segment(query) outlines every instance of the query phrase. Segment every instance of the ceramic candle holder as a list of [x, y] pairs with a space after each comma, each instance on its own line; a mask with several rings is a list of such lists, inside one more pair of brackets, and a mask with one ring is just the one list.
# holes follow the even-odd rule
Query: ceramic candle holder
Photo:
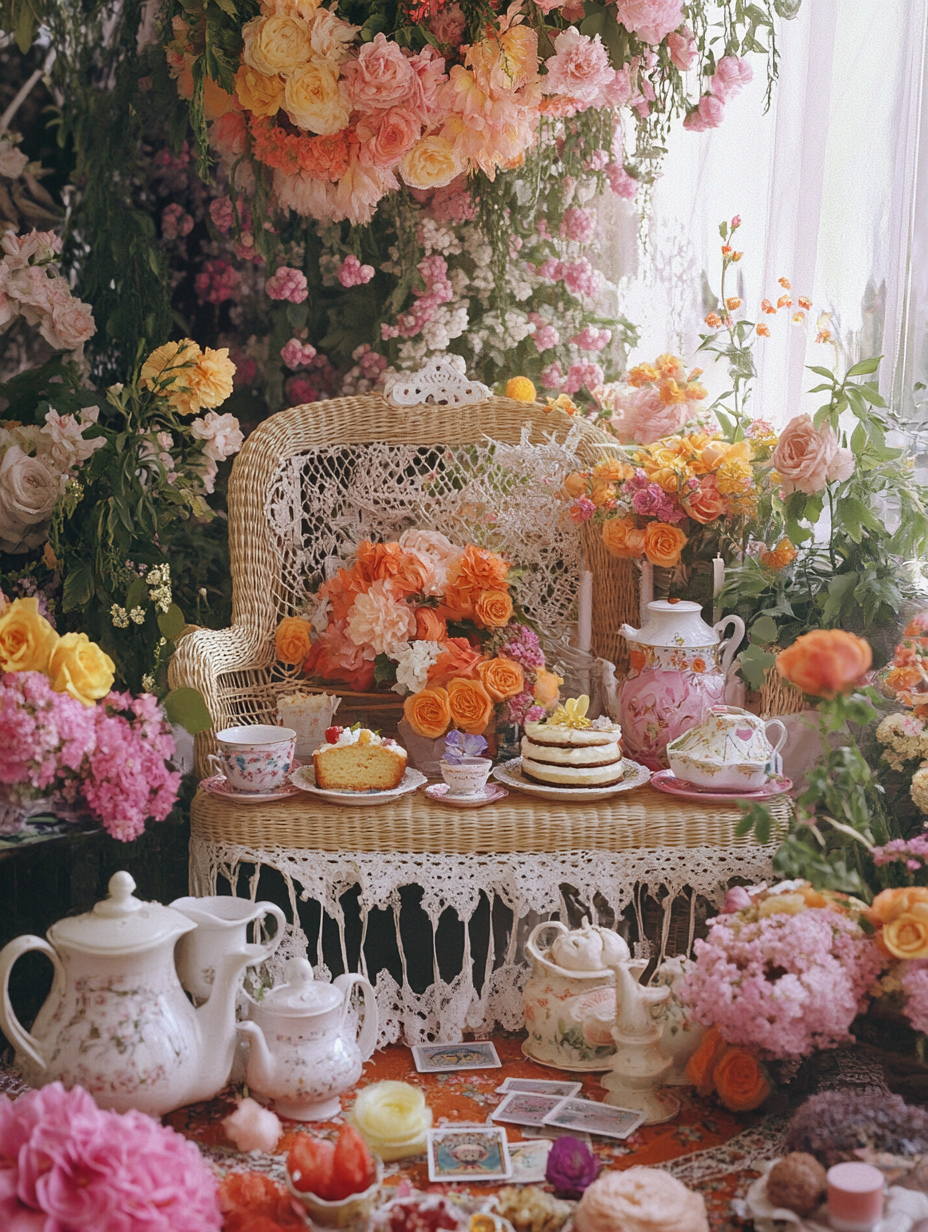
[[383, 1162], [375, 1156], [376, 1180], [367, 1190], [338, 1201], [326, 1201], [311, 1193], [299, 1190], [292, 1183], [288, 1169], [286, 1175], [286, 1183], [289, 1193], [301, 1203], [314, 1226], [339, 1229], [343, 1232], [366, 1232], [370, 1225], [373, 1213], [378, 1203], [383, 1176]]
[[453, 764], [443, 759], [440, 764], [442, 776], [449, 788], [449, 795], [457, 798], [472, 797], [485, 789], [492, 764], [491, 758], [467, 757]]
[[827, 1175], [829, 1221], [834, 1232], [871, 1232], [882, 1216], [884, 1200], [884, 1177], [878, 1169], [870, 1165], [856, 1162], [839, 1163], [829, 1169]]

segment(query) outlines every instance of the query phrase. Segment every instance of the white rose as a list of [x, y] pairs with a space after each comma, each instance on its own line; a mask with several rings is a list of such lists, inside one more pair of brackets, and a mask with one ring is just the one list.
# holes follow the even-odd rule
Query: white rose
[[[47, 340], [65, 350], [73, 350], [88, 340], [95, 332], [95, 324], [90, 306], [68, 295], [56, 296], [52, 306], [50, 322], [45, 325], [41, 331]], [[55, 338], [49, 337], [54, 332]]]
[[41, 429], [41, 437], [37, 445], [37, 452], [41, 454], [47, 449], [56, 468], [62, 473], [70, 472], [73, 467], [82, 465], [93, 452], [106, 444], [106, 438], [102, 436], [87, 440], [82, 433], [96, 422], [99, 414], [98, 406], [83, 409], [78, 420], [72, 415], [61, 416], [54, 408], [48, 411], [45, 418], [46, 426]]
[[20, 269], [32, 262], [36, 264], [46, 264], [62, 251], [61, 238], [52, 232], [40, 232], [34, 229], [30, 233], [19, 236], [7, 231], [0, 240], [0, 246], [5, 254], [4, 263], [11, 269]]
[[318, 8], [310, 26], [311, 31], [310, 38], [313, 51], [334, 66], [338, 65], [347, 57], [349, 47], [361, 27], [350, 24], [337, 17], [333, 11], [325, 8]]
[[204, 442], [203, 454], [217, 462], [236, 454], [241, 448], [244, 440], [237, 418], [229, 413], [221, 415], [211, 411], [203, 418], [196, 418], [191, 425], [191, 434]]
[[60, 488], [60, 477], [39, 459], [28, 456], [18, 445], [11, 445], [0, 463], [0, 548], [8, 552], [23, 552], [39, 545], [45, 538], [45, 524], [50, 517], [58, 499]]

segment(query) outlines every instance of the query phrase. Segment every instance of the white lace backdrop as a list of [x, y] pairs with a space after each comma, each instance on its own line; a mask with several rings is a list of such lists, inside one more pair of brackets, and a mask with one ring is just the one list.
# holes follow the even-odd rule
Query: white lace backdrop
[[[634, 363], [670, 349], [693, 357], [707, 304], [706, 285], [718, 292], [720, 261], [718, 224], [737, 214], [743, 218], [737, 248], [745, 253], [729, 294], [742, 294], [747, 316], [757, 321], [760, 299], [782, 294], [776, 279], [789, 276], [795, 293], [814, 298], [808, 329], [792, 325], [784, 312], [770, 319], [772, 338], [758, 341], [755, 413], [781, 426], [796, 413], [819, 405], [802, 394], [814, 381], [805, 364], [835, 365], [835, 351], [815, 342], [815, 317], [820, 310], [833, 313], [832, 329], [843, 342], [842, 364], [863, 356], [885, 354], [880, 377], [883, 392], [899, 410], [928, 417], [926, 394], [913, 392], [916, 381], [928, 381], [928, 123], [924, 123], [928, 0], [805, 0], [796, 19], [779, 23], [780, 73], [769, 112], [763, 113], [766, 82], [761, 73], [727, 108], [722, 126], [703, 135], [677, 129], [672, 135], [640, 247], [633, 242], [638, 216], [626, 203], [611, 204], [608, 234], [620, 237], [602, 257], [610, 275], [621, 282], [619, 308], [641, 328], [641, 342], [630, 358]], [[722, 365], [706, 364], [711, 393], [727, 388]]]

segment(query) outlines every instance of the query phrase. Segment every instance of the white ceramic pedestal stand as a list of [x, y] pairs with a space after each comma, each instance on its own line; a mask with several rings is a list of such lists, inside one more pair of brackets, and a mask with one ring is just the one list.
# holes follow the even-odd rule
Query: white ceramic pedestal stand
[[672, 991], [667, 986], [643, 987], [638, 982], [647, 964], [646, 959], [630, 959], [610, 966], [615, 973], [617, 1013], [613, 1036], [616, 1042], [616, 1053], [611, 1063], [611, 1070], [600, 1082], [608, 1093], [604, 1101], [608, 1104], [645, 1113], [644, 1124], [658, 1124], [672, 1119], [680, 1109], [680, 1100], [659, 1089], [673, 1065], [673, 1059], [662, 1054], [658, 1046], [663, 1029], [651, 1016], [650, 1007], [667, 999]]

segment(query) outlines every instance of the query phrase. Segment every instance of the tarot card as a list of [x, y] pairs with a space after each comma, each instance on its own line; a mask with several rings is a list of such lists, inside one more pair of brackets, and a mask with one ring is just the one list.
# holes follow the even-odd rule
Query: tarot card
[[570, 1098], [563, 1101], [559, 1107], [543, 1118], [543, 1123], [571, 1130], [581, 1130], [594, 1135], [623, 1139], [629, 1136], [645, 1119], [645, 1113], [620, 1108], [590, 1100]]
[[532, 1141], [518, 1142], [509, 1144], [509, 1150], [512, 1166], [512, 1182], [520, 1184], [536, 1184], [545, 1182], [548, 1156], [553, 1143], [551, 1139], [537, 1139]]
[[547, 1116], [555, 1111], [564, 1101], [564, 1097], [548, 1095], [518, 1092], [510, 1092], [490, 1115], [489, 1119], [494, 1122], [534, 1126], [541, 1125]]
[[526, 1079], [507, 1077], [500, 1087], [496, 1088], [496, 1093], [505, 1094], [512, 1092], [520, 1092], [556, 1096], [564, 1098], [576, 1095], [582, 1088], [582, 1082], [576, 1082]]
[[475, 1042], [417, 1045], [412, 1047], [413, 1058], [418, 1072], [429, 1073], [492, 1068], [501, 1068], [501, 1062], [492, 1041], [476, 1041]]
[[591, 1147], [591, 1139], [588, 1133], [572, 1129], [562, 1129], [552, 1125], [541, 1124], [541, 1126], [523, 1127], [522, 1132], [523, 1138], [555, 1141], [560, 1138], [570, 1136], [581, 1142], [587, 1147]]
[[429, 1175], [430, 1181], [481, 1181], [508, 1180], [513, 1176], [505, 1129], [492, 1127], [453, 1128], [430, 1129], [427, 1134]]

